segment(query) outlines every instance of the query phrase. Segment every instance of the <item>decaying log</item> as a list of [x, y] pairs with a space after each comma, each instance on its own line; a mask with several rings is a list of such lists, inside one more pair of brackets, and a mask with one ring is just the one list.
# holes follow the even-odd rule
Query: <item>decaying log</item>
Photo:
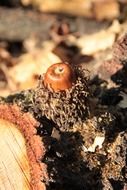
[[19, 108], [15, 105], [0, 104], [0, 150], [1, 154], [0, 159], [0, 189], [2, 190], [6, 189], [11, 190], [45, 190], [46, 188], [44, 182], [46, 175], [46, 167], [41, 161], [41, 160], [45, 153], [45, 149], [41, 138], [36, 135], [36, 128], [38, 125], [37, 121], [28, 113], [22, 113]]
[[12, 9], [4, 8], [0, 8], [0, 40], [17, 41], [21, 41], [26, 39], [32, 36], [36, 37], [42, 40], [45, 40], [49, 38], [50, 34], [50, 30], [54, 25], [58, 26], [59, 25], [64, 21], [64, 22], [68, 23], [70, 31], [70, 32], [74, 32], [77, 31], [83, 33], [91, 33], [100, 30], [102, 27], [103, 29], [109, 24], [107, 23], [103, 23], [90, 20], [87, 20], [83, 18], [74, 18], [63, 16], [57, 15], [53, 15], [40, 13], [36, 11], [24, 10], [17, 8]]
[[55, 17], [48, 15], [48, 16], [37, 13], [34, 13], [34, 11], [26, 11], [18, 8], [14, 9], [0, 8], [0, 39], [4, 40], [8, 39], [6, 40], [18, 41], [23, 40], [29, 37], [31, 36], [29, 35], [39, 36], [43, 39], [49, 38], [48, 37], [48, 32], [50, 28], [55, 21]]

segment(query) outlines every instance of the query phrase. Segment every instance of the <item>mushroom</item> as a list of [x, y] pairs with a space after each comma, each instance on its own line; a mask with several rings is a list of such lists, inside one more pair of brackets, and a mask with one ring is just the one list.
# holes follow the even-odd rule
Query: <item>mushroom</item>
[[77, 123], [82, 123], [89, 115], [89, 100], [90, 94], [88, 86], [88, 78], [86, 75], [86, 71], [79, 67], [75, 67], [74, 65], [73, 69], [69, 64], [65, 63], [59, 63], [53, 65], [49, 67], [45, 75], [40, 79], [39, 84], [39, 85], [35, 91], [34, 99], [36, 110], [35, 108], [35, 112], [39, 113], [40, 117], [44, 116], [50, 120], [51, 120], [62, 130], [64, 130], [72, 126]]
[[72, 67], [67, 63], [58, 63], [51, 65], [48, 69], [44, 77], [44, 85], [50, 89], [51, 91], [51, 89], [56, 92], [59, 91], [65, 90], [71, 88], [74, 81], [74, 73]]

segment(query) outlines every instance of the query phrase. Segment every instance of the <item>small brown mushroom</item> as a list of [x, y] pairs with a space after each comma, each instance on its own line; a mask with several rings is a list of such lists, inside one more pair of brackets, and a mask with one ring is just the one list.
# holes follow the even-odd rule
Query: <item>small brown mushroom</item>
[[71, 66], [67, 63], [58, 63], [51, 65], [48, 69], [44, 77], [44, 84], [49, 90], [53, 90], [55, 92], [61, 91], [71, 88], [73, 83], [75, 79], [74, 74], [74, 72]]
[[78, 123], [82, 123], [88, 116], [89, 118], [89, 100], [91, 95], [89, 90], [87, 72], [80, 67], [73, 66], [73, 70], [70, 65], [66, 63], [57, 63], [59, 64], [55, 64], [48, 68], [47, 72], [44, 77], [40, 78], [39, 84], [37, 88], [36, 89], [34, 96], [34, 101], [36, 106], [34, 110], [36, 111], [34, 112], [41, 116], [38, 117], [44, 116], [48, 119], [51, 120], [63, 131], [74, 126], [74, 124]]

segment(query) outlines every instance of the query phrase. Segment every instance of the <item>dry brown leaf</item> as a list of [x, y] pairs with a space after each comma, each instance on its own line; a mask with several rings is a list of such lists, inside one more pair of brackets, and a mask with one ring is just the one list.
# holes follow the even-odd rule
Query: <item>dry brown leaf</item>
[[18, 84], [18, 90], [21, 90], [31, 88], [35, 86], [36, 86], [37, 82], [36, 76], [38, 76], [41, 74], [45, 73], [48, 67], [54, 63], [62, 62], [61, 61], [59, 57], [58, 57], [50, 51], [38, 50], [35, 51], [30, 53], [27, 53], [23, 55], [19, 58], [19, 60], [16, 66], [14, 66], [11, 70], [10, 68], [9, 74], [13, 81]]

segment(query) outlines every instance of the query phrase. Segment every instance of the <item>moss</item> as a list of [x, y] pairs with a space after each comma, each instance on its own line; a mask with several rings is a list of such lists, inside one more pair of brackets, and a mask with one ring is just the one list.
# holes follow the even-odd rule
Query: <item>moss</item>
[[12, 94], [4, 98], [2, 98], [2, 101], [6, 103], [8, 103], [17, 104], [22, 110], [28, 112], [26, 111], [32, 112], [33, 108], [33, 104], [34, 106], [33, 101], [34, 93], [35, 93], [34, 89], [32, 89], [28, 90], [22, 91], [18, 93]]

